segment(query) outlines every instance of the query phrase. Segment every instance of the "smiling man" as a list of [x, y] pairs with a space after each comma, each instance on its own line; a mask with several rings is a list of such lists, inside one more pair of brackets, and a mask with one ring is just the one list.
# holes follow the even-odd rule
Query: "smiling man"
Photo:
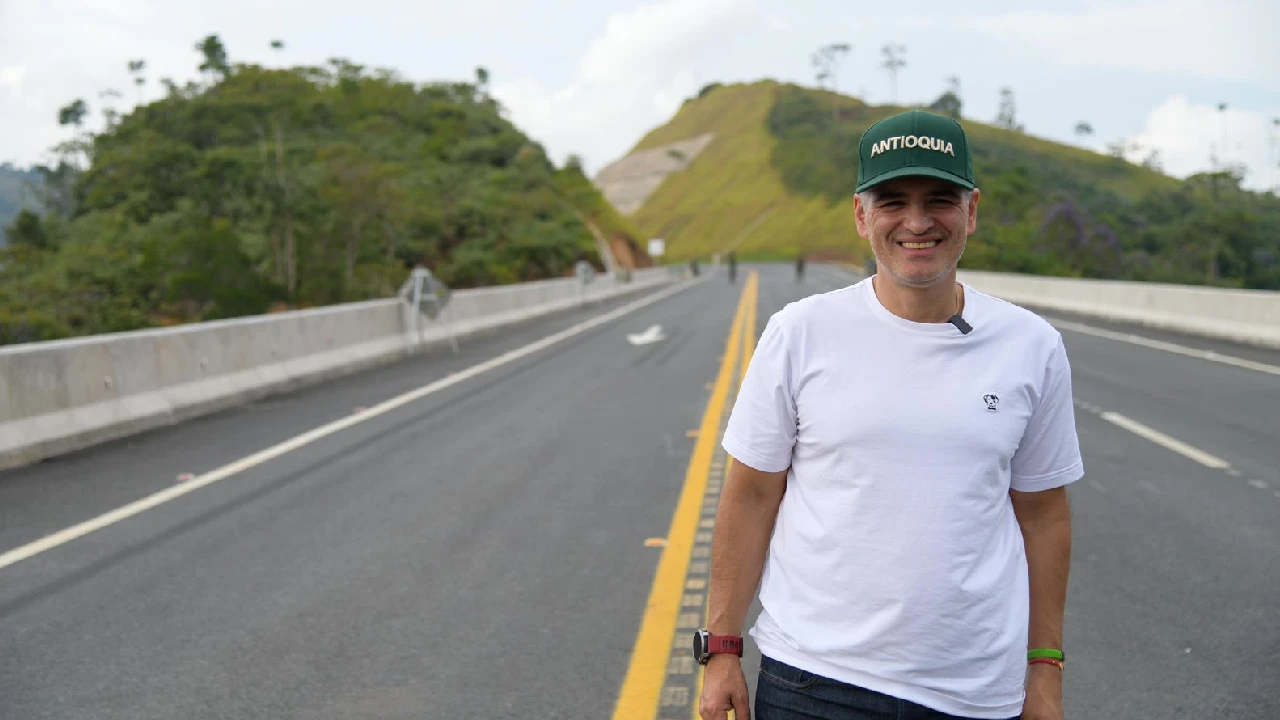
[[754, 713], [758, 720], [817, 718], [912, 720], [962, 718], [1061, 720], [1063, 621], [1072, 536], [1065, 486], [1084, 476], [1073, 411], [1070, 367], [1060, 333], [1033, 313], [958, 283], [956, 269], [968, 236], [976, 230], [979, 200], [967, 138], [957, 121], [914, 110], [878, 122], [863, 135], [854, 209], [858, 230], [876, 254], [877, 274], [854, 285], [794, 302], [768, 320], [737, 397], [723, 442], [734, 461], [724, 486], [714, 530], [708, 624], [694, 639], [695, 656], [706, 666], [699, 713], [706, 720], [721, 720], [731, 707], [740, 720], [753, 717], [740, 660], [743, 624], [757, 585], [763, 610], [750, 632], [762, 654]]

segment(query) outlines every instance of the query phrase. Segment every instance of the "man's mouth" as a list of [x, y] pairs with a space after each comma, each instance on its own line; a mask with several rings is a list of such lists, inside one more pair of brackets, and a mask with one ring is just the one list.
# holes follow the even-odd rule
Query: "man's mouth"
[[907, 241], [895, 241], [901, 246], [907, 249], [920, 250], [930, 249], [940, 244], [941, 240], [939, 239], [927, 239], [929, 240]]

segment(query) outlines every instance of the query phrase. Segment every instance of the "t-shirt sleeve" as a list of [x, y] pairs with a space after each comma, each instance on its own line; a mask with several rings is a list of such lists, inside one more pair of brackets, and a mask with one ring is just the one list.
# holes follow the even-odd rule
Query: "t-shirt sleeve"
[[778, 472], [790, 467], [797, 430], [797, 413], [794, 399], [791, 355], [784, 325], [779, 315], [770, 318], [754, 352], [733, 406], [722, 444], [726, 452], [737, 461], [761, 471]]
[[1011, 489], [1021, 491], [1042, 491], [1066, 485], [1083, 477], [1084, 471], [1074, 413], [1071, 367], [1060, 334], [1046, 367], [1043, 388], [1036, 407], [1031, 416], [1021, 442], [1011, 461]]

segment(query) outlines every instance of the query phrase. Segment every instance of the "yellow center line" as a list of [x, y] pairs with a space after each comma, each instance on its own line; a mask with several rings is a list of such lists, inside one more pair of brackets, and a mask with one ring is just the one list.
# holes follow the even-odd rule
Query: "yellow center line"
[[[753, 272], [748, 276], [733, 319], [721, 364], [704, 414], [679, 498], [632, 652], [628, 669], [614, 709], [613, 720], [651, 720], [656, 716], [685, 591], [684, 587], [722, 417], [728, 400], [736, 362], [745, 345], [742, 339], [746, 319], [754, 323], [754, 308], [758, 276]], [[705, 614], [705, 601], [697, 604]], [[696, 695], [692, 700], [696, 708]]]
[[[758, 298], [757, 274], [753, 271], [749, 277], [747, 285], [744, 289], [744, 294], [750, 293], [743, 325], [741, 361], [739, 367], [738, 388], [745, 378], [755, 348]], [[700, 720], [699, 701], [703, 687], [704, 673], [698, 672], [695, 679], [692, 703], [692, 720]], [[726, 481], [733, 462], [733, 458], [727, 455], [721, 482]], [[708, 605], [703, 611], [705, 619], [709, 610]], [[731, 711], [729, 716], [731, 720], [737, 715]]]

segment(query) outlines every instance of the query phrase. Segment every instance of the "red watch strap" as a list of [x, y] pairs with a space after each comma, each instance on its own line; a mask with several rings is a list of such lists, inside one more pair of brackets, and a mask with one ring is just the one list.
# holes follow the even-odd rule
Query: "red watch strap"
[[734, 654], [739, 657], [743, 657], [743, 640], [741, 636], [719, 635], [711, 635], [708, 639], [708, 654]]

